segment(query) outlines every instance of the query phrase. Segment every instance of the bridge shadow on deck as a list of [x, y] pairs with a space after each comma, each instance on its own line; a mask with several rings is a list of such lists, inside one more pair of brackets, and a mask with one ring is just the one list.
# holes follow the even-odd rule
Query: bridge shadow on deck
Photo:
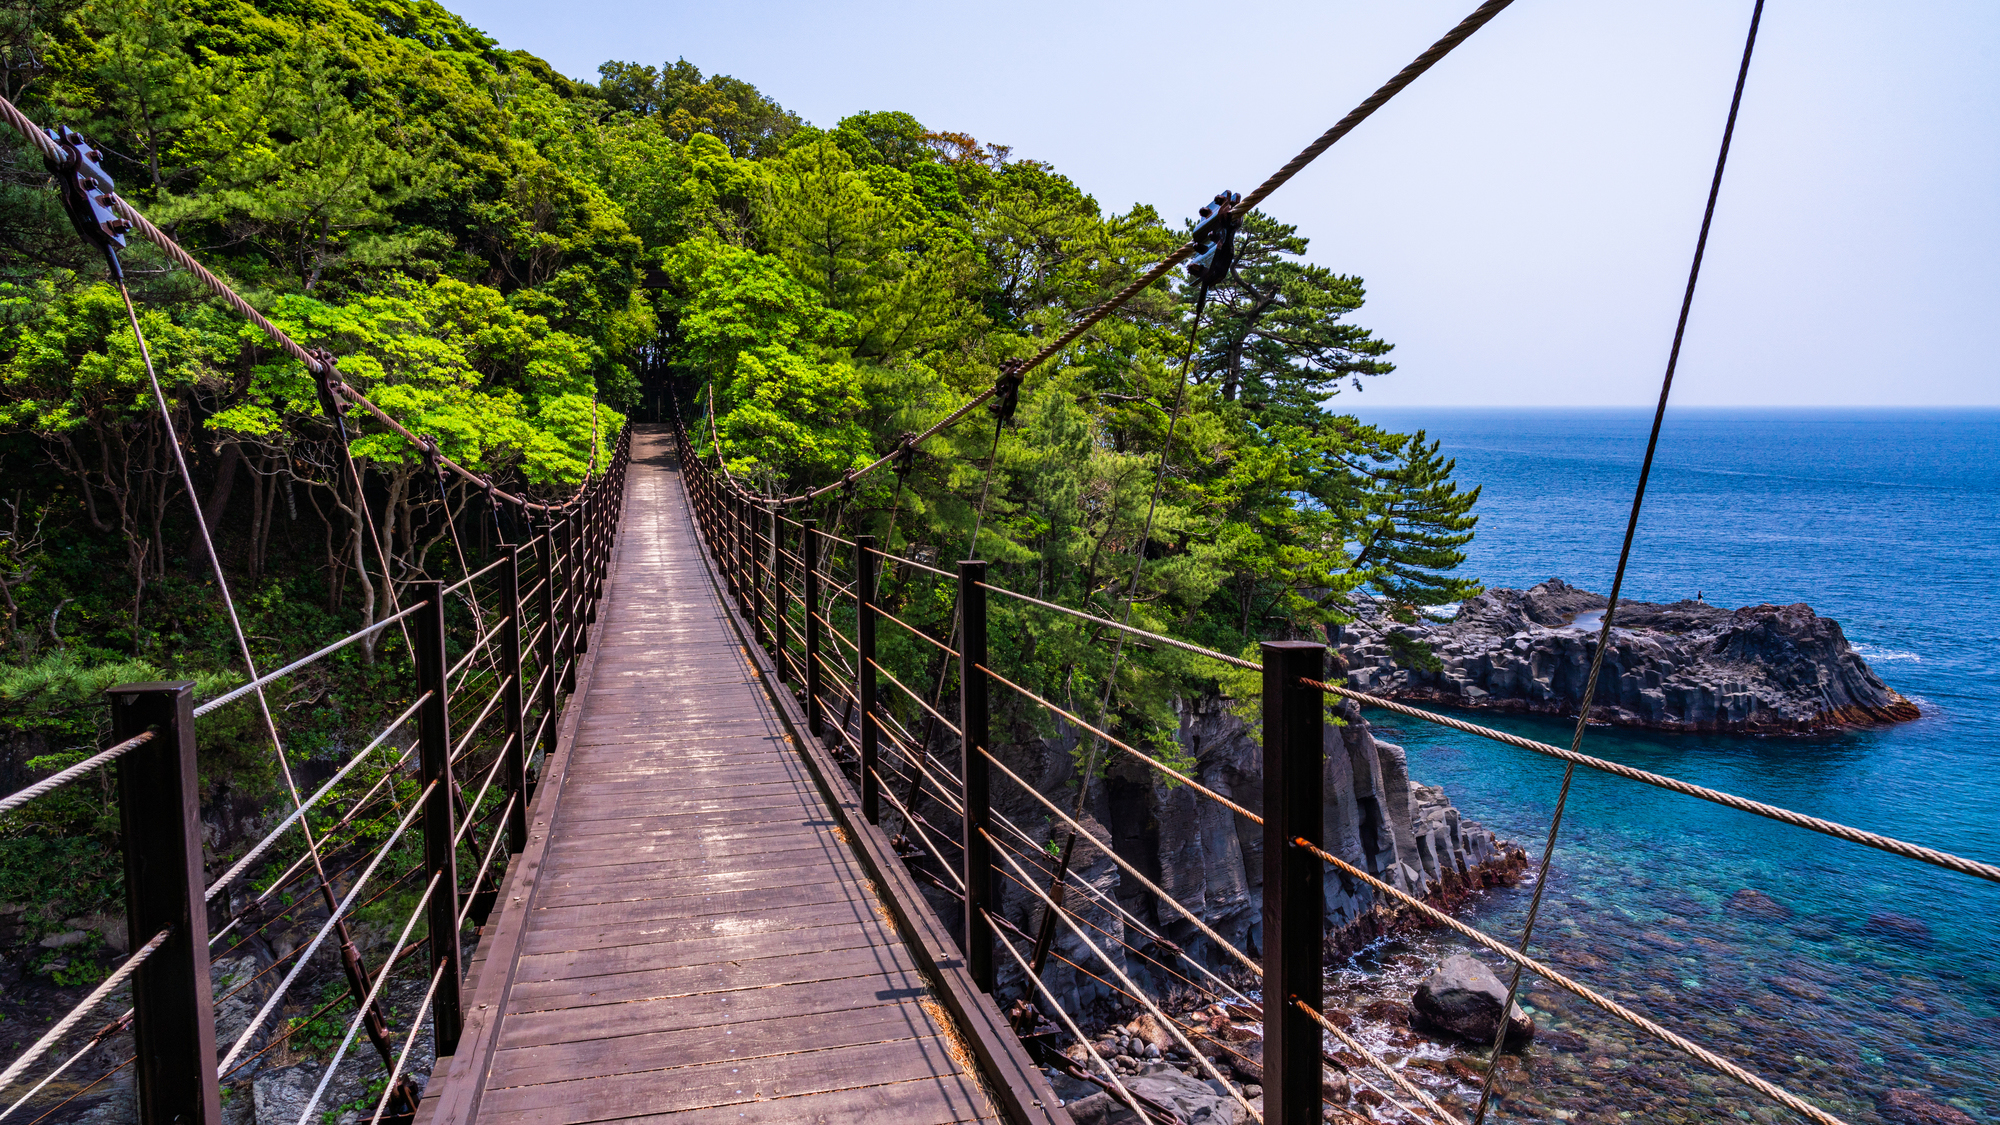
[[923, 1005], [926, 986], [815, 786], [731, 624], [697, 544], [668, 429], [637, 426], [621, 528], [590, 658], [533, 810], [533, 839], [512, 870], [474, 972], [465, 1041], [436, 1079], [448, 1084], [419, 1117], [429, 1121], [556, 1125], [635, 1119], [664, 1122], [866, 1121], [929, 1125], [992, 1119], [996, 1112]]

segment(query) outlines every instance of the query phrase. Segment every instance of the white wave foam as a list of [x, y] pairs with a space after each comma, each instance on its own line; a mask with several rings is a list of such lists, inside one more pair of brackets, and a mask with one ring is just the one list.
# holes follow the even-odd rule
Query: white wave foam
[[1871, 663], [1903, 661], [1921, 662], [1922, 658], [1918, 653], [1890, 649], [1880, 646], [1862, 643], [1852, 645], [1855, 652]]

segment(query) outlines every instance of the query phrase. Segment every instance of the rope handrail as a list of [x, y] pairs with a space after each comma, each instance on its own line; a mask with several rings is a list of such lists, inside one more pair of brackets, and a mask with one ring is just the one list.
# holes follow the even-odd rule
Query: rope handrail
[[499, 568], [506, 562], [506, 558], [500, 558], [477, 571], [466, 575], [456, 582], [444, 587], [441, 593], [450, 594], [467, 585], [473, 581]]
[[[1021, 968], [1024, 978], [1032, 982], [1050, 1008], [1106, 1075], [1107, 1080], [1131, 1108], [1140, 1122], [1148, 1121], [1149, 1117], [1108, 1060], [1104, 1059], [1091, 1040], [1085, 1036], [1046, 985], [1014, 946], [1012, 941], [1001, 935], [999, 942], [1009, 953]], [[1000, 928], [991, 912], [981, 910], [998, 935]]]
[[359, 640], [403, 619], [430, 604], [427, 600], [417, 602], [382, 620], [337, 640], [305, 657], [279, 668], [194, 708], [192, 713], [196, 719], [214, 711]]
[[[923, 431], [898, 443], [898, 447], [860, 468], [847, 470], [840, 479], [789, 497], [775, 498], [759, 497], [743, 489], [732, 479], [725, 479], [725, 486], [745, 497], [771, 506], [808, 503], [834, 491], [852, 486], [959, 421], [1002, 392], [1004, 383], [1017, 384], [1025, 375], [1062, 352], [1093, 327], [1145, 291], [1202, 248], [1186, 242], [1106, 300], [1085, 310], [1064, 332], [1024, 359], [1004, 362], [1000, 379]], [[1251, 192], [1230, 208], [1232, 215], [1245, 215], [1510, 5], [1513, 0], [1487, 0]], [[710, 432], [715, 433], [711, 383]], [[715, 440], [720, 461], [719, 434]]]
[[1659, 1024], [1447, 914], [1299, 837], [1289, 842], [1398, 901], [1520, 967], [1560, 987], [1602, 1011], [1640, 1029], [1821, 1125], [1848, 1125], [1844, 1121], [1690, 1041]]
[[868, 552], [891, 564], [906, 565], [946, 579], [955, 579], [959, 576], [952, 572], [920, 562], [912, 558], [896, 555], [877, 548], [867, 548]]
[[1262, 664], [1136, 627], [982, 582], [976, 583], [985, 590], [1100, 625], [1107, 626], [1164, 645], [1251, 671], [1262, 671]]
[[428, 796], [438, 785], [441, 779], [433, 779], [411, 803], [410, 808], [362, 874], [355, 881], [282, 982], [273, 992], [224, 1057], [217, 1069], [217, 1078], [226, 1078], [241, 1054], [262, 1030], [263, 1026], [303, 969], [377, 869], [423, 808]]
[[39, 782], [30, 785], [0, 800], [0, 814], [7, 813], [80, 777], [94, 769], [101, 767], [150, 742], [159, 735], [156, 730], [148, 730], [106, 749]]
[[442, 870], [432, 873], [430, 882], [419, 896], [415, 907], [362, 1004], [358, 1007], [339, 1046], [323, 1070], [321, 1078], [297, 1119], [297, 1125], [306, 1125], [337, 1073], [340, 1064], [389, 978], [418, 922], [428, 909], [430, 896], [436, 891], [443, 874]]
[[269, 832], [225, 873], [210, 884], [205, 893], [205, 899], [211, 900], [260, 856], [290, 827], [329, 793], [350, 772], [381, 745], [431, 698], [431, 692], [426, 690], [406, 710], [393, 720], [367, 745], [338, 770], [310, 797]]
[[1183, 773], [1134, 748], [1043, 697], [982, 665], [974, 665], [978, 670], [1000, 683], [1136, 759], [1239, 815], [1261, 826], [1264, 822], [1262, 817], [1239, 804], [1219, 794]]
[[1315, 680], [1301, 680], [1303, 685], [1361, 703], [1621, 777], [1728, 807], [1985, 880], [2000, 883], [2000, 867], [1868, 831], [1624, 765], [1375, 696]]
[[868, 663], [939, 723], [956, 735], [962, 736], [962, 729], [957, 725], [952, 723], [928, 704], [877, 661], [870, 657]]
[[164, 943], [171, 933], [171, 929], [160, 931], [93, 990], [0, 1074], [0, 1090], [14, 1082], [37, 1060], [78, 1024], [93, 1009], [118, 988]]
[[[1461, 1120], [1447, 1111], [1429, 1095], [1409, 1081], [1403, 1074], [1371, 1051], [1363, 1044], [1331, 1021], [1322, 1013], [1294, 996], [1290, 1002], [1351, 1050], [1355, 1050], [1365, 1060], [1388, 1077], [1400, 1088], [1417, 1099], [1441, 1121], [1456, 1125], [1464, 1125]], [[1406, 1106], [1390, 1100], [1411, 1118], [1418, 1116]]]
[[1007, 864], [1035, 896], [1063, 922], [1077, 939], [1097, 957], [1154, 1018], [1163, 1029], [1179, 1041], [1182, 1048], [1217, 1083], [1230, 1093], [1255, 1122], [1263, 1123], [1264, 1118], [1250, 1103], [1239, 1086], [1228, 1081], [1179, 1029], [1177, 1022], [1169, 1018], [1081, 928], [1075, 921], [1037, 885], [1030, 880], [1013, 858], [1008, 848], [989, 831], [978, 829], [994, 847], [993, 854]]
[[959, 657], [961, 653], [947, 644], [939, 641], [893, 614], [883, 610], [877, 606], [875, 611], [878, 620], [887, 620], [952, 657]]
[[1097, 837], [1024, 780], [984, 747], [977, 747], [978, 753], [1057, 817], [1069, 828], [1097, 848], [1156, 897], [1165, 902], [1220, 949], [1228, 953], [1259, 978], [1263, 976], [1262, 966], [1219, 934], [1117, 853], [1111, 846]]
[[375, 1110], [370, 1120], [370, 1125], [380, 1125], [382, 1117], [412, 1050], [420, 1038], [418, 1033], [435, 997], [436, 991], [450, 965], [448, 961], [439, 964], [433, 973], [427, 990], [411, 1021], [411, 1030], [406, 1036], [406, 1040], [380, 1096]]
[[[457, 916], [458, 925], [462, 929], [478, 896], [476, 890], [484, 880], [493, 861], [499, 844], [507, 836], [504, 831], [496, 830], [492, 835], [478, 871], [474, 875], [469, 885], [475, 889], [474, 893], [465, 895], [465, 901]], [[519, 800], [519, 793], [512, 793], [503, 805], [499, 807], [497, 819], [504, 820]]]

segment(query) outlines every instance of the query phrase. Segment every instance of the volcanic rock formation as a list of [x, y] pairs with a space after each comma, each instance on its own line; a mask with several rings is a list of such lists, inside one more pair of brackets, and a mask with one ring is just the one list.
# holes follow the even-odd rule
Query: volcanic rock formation
[[[1668, 605], [1621, 602], [1591, 711], [1592, 719], [1651, 729], [1759, 734], [1802, 734], [1915, 719], [1917, 707], [1882, 681], [1849, 644], [1838, 623], [1803, 605], [1754, 605], [1733, 610], [1686, 600]], [[1607, 599], [1553, 578], [1528, 590], [1492, 589], [1466, 602], [1448, 624], [1425, 620], [1399, 621], [1386, 603], [1365, 603], [1360, 619], [1343, 629], [1341, 651], [1354, 689], [1399, 700], [1440, 702], [1466, 708], [1572, 716], [1580, 707]], [[1442, 667], [1421, 668], [1427, 648]]]

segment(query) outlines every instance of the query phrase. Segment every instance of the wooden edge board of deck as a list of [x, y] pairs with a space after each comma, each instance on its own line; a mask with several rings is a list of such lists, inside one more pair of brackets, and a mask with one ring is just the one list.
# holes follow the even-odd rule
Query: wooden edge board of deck
[[[784, 685], [764, 648], [749, 635], [740, 607], [721, 582], [707, 543], [696, 529], [691, 537], [731, 628], [735, 631], [820, 791], [845, 830], [850, 844], [873, 880], [887, 892], [880, 896], [921, 968], [938, 986], [939, 996], [972, 1051], [984, 1076], [1003, 1104], [999, 1107], [1016, 1125], [1075, 1125], [991, 997], [977, 988], [954, 941], [936, 917], [885, 834], [861, 816], [859, 799], [824, 746], [808, 733], [806, 718], [791, 690]], [[691, 508], [683, 516], [692, 521]]]

